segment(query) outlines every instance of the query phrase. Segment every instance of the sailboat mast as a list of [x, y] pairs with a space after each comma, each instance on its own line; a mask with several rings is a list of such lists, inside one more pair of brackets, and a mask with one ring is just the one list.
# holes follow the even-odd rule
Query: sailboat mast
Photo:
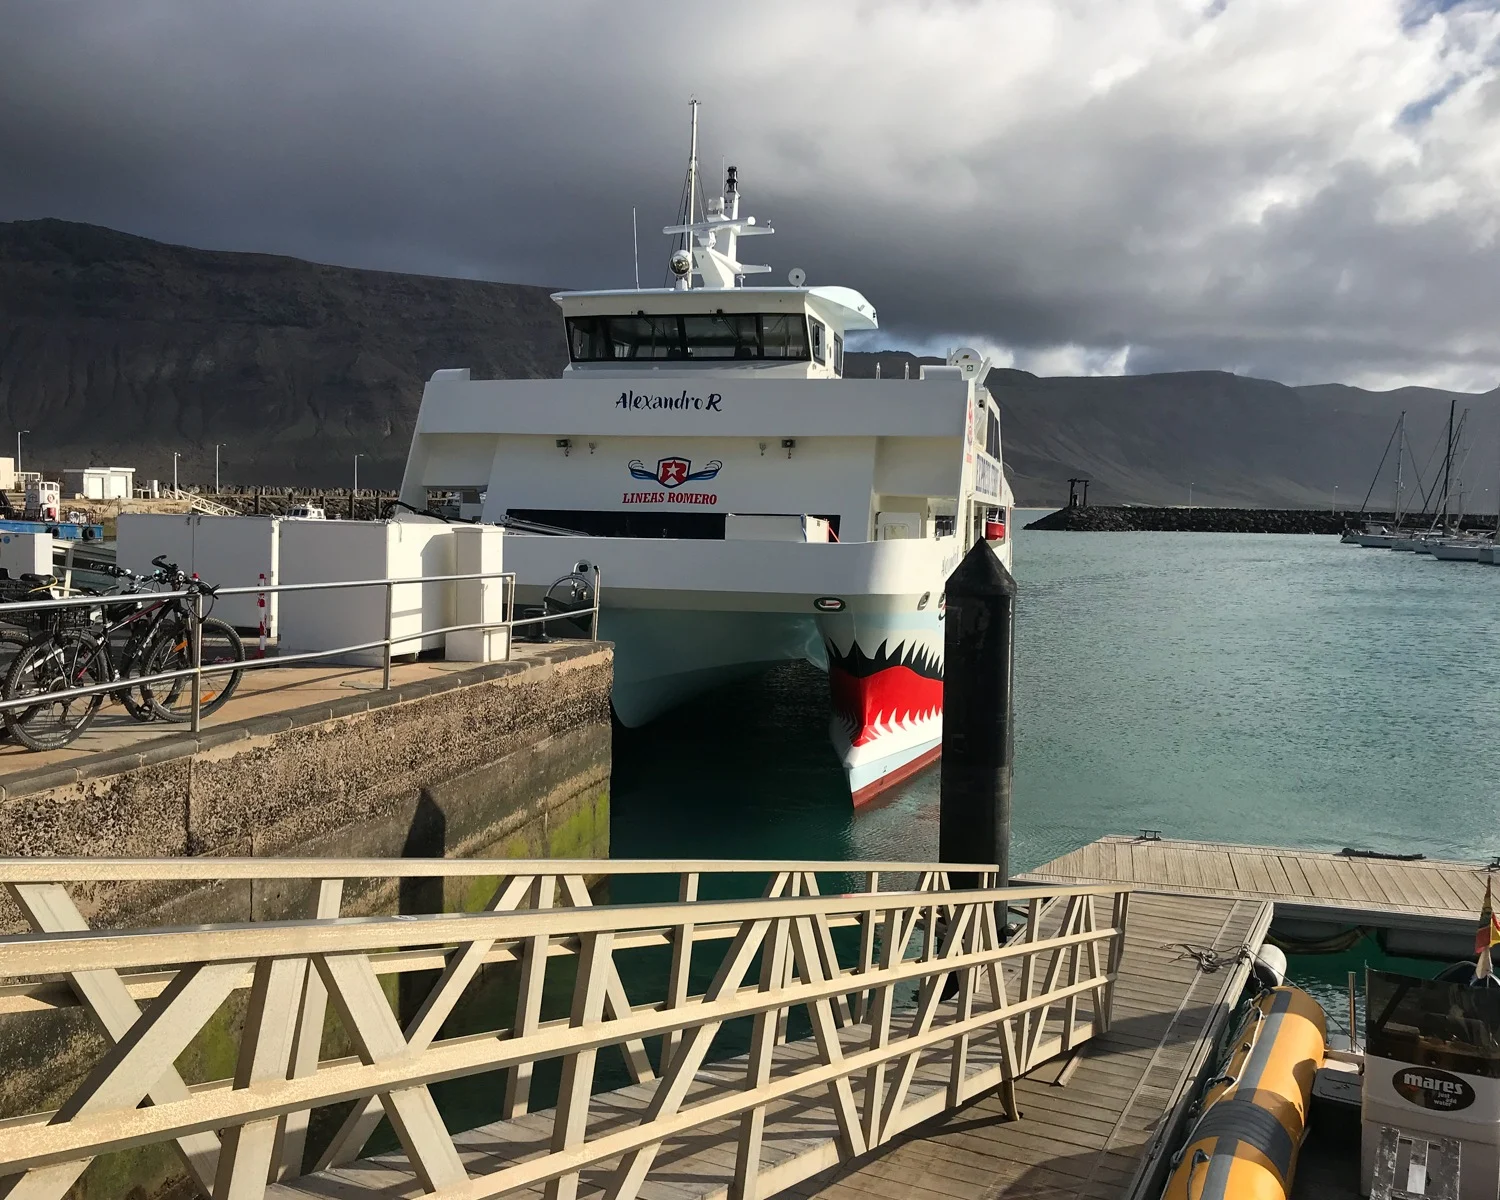
[[[1445, 524], [1448, 516], [1451, 472], [1453, 452], [1454, 422], [1456, 407], [1456, 398], [1450, 400], [1450, 411], [1447, 432], [1447, 445], [1444, 463], [1444, 472], [1440, 498], [1440, 514]], [[1436, 526], [1436, 513], [1434, 524]]]
[[1403, 491], [1403, 467], [1405, 451], [1405, 410], [1400, 415], [1398, 422], [1398, 455], [1396, 469], [1395, 492], [1395, 501], [1393, 510], [1394, 522], [1394, 527], [1399, 529], [1401, 520], [1401, 510]]

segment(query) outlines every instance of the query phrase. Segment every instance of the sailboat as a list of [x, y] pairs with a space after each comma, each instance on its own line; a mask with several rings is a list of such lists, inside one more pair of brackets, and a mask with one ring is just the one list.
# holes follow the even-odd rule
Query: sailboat
[[1359, 513], [1364, 514], [1389, 454], [1393, 440], [1397, 443], [1398, 450], [1396, 458], [1394, 517], [1391, 525], [1366, 521], [1361, 528], [1349, 527], [1342, 536], [1342, 542], [1368, 548], [1394, 548], [1394, 543], [1402, 536], [1400, 528], [1402, 516], [1403, 486], [1403, 464], [1406, 450], [1405, 433], [1406, 412], [1403, 410], [1388, 442]]

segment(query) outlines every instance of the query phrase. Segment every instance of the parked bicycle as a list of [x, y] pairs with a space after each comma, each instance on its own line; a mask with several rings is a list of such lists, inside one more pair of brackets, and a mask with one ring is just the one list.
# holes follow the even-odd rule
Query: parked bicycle
[[[245, 661], [244, 645], [229, 624], [206, 615], [200, 623], [194, 619], [195, 606], [203, 597], [211, 610], [215, 588], [185, 575], [177, 566], [158, 556], [152, 576], [139, 576], [118, 567], [109, 572], [121, 580], [121, 590], [101, 596], [99, 605], [39, 610], [37, 633], [13, 661], [4, 681], [5, 700], [38, 699], [36, 703], [4, 710], [4, 727], [13, 738], [35, 750], [65, 747], [89, 728], [108, 695], [120, 701], [134, 718], [184, 722], [192, 716], [193, 637], [195, 629], [201, 641], [200, 662], [204, 668]], [[201, 676], [198, 704], [199, 714], [208, 715], [226, 703], [237, 688], [242, 671], [207, 672]], [[76, 690], [121, 681], [128, 686], [76, 696]], [[188, 593], [154, 600], [136, 598], [153, 590]], [[175, 674], [174, 678], [147, 683], [131, 681]]]

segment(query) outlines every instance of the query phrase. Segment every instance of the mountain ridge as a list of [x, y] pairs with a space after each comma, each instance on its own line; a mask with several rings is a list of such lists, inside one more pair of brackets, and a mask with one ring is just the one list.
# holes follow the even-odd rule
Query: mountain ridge
[[[423, 385], [437, 368], [470, 367], [477, 378], [554, 377], [567, 361], [561, 322], [548, 288], [343, 267], [276, 255], [178, 246], [96, 226], [44, 219], [0, 224], [0, 426], [29, 431], [22, 464], [56, 470], [110, 461], [137, 466], [139, 478], [172, 479], [172, 451], [180, 453], [182, 482], [211, 482], [215, 443], [221, 443], [225, 482], [322, 486], [346, 482], [358, 452], [362, 482], [394, 487], [403, 468]], [[1419, 458], [1442, 431], [1450, 398], [1474, 409], [1468, 444], [1493, 448], [1500, 388], [1480, 396], [1420, 388], [1373, 392], [1336, 383], [1296, 387], [1219, 372], [1081, 378], [1041, 377], [1013, 368], [994, 368], [987, 380], [1001, 407], [1005, 456], [1019, 500], [1040, 505], [1065, 501], [1069, 475], [1090, 476], [1090, 498], [1103, 503], [1185, 503], [1190, 484], [1194, 502], [1285, 506], [1329, 504], [1332, 484], [1358, 506], [1400, 408], [1409, 408], [1408, 424]], [[900, 351], [847, 354], [848, 377], [895, 376], [926, 361]], [[1485, 450], [1468, 473], [1476, 496], [1487, 486], [1500, 496], [1494, 452]]]

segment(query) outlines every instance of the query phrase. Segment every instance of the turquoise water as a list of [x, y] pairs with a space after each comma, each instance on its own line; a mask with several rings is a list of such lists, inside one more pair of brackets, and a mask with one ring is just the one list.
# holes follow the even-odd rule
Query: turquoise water
[[[1021, 533], [1017, 535], [1016, 763], [1013, 864], [1024, 870], [1106, 834], [1154, 828], [1169, 836], [1337, 849], [1349, 845], [1468, 859], [1500, 852], [1500, 568], [1340, 545], [1334, 538], [1272, 535]], [[811, 668], [786, 668], [756, 683], [714, 695], [640, 731], [617, 731], [613, 839], [616, 855], [931, 857], [936, 853], [938, 769], [922, 773], [875, 810], [850, 813], [838, 766], [825, 740], [826, 688]]]
[[[1017, 533], [1017, 739], [1013, 863], [1021, 871], [1108, 834], [1155, 827], [1168, 836], [1338, 849], [1347, 845], [1473, 858], [1500, 852], [1500, 656], [1496, 645], [1500, 569], [1339, 545], [1333, 538], [1189, 534], [1021, 533]], [[798, 665], [705, 697], [638, 731], [616, 729], [611, 836], [615, 856], [934, 860], [938, 842], [938, 769], [916, 776], [877, 806], [855, 814], [827, 735], [827, 677]], [[1437, 964], [1389, 958], [1369, 939], [1344, 954], [1292, 960], [1292, 977], [1322, 1000], [1335, 1033], [1347, 1026], [1346, 974], [1367, 964], [1430, 975]], [[439, 1085], [439, 1102], [454, 1129], [498, 1116], [494, 1081], [482, 1077]], [[512, 1002], [515, 980], [501, 971], [448, 1031], [464, 1032], [470, 1010], [483, 1029]], [[659, 994], [664, 955], [627, 965], [636, 998]], [[614, 900], [670, 899], [670, 882], [621, 880], [612, 884]], [[567, 1011], [573, 974], [564, 966], [548, 972], [548, 1016]], [[623, 1064], [612, 1050], [601, 1062], [598, 1087], [624, 1084]], [[539, 1068], [535, 1103], [545, 1106], [555, 1093], [557, 1065]], [[742, 1048], [744, 1029], [729, 1029], [721, 1053]], [[745, 894], [745, 879], [711, 885]]]
[[[1167, 836], [1332, 849], [1351, 846], [1475, 859], [1500, 851], [1500, 568], [1345, 546], [1326, 536], [1021, 533], [1017, 535], [1016, 762], [1012, 863], [1023, 871], [1107, 834], [1155, 828]], [[616, 732], [612, 835], [616, 856], [658, 856], [934, 859], [937, 853], [938, 767], [911, 779], [877, 807], [853, 814], [826, 730], [826, 682], [813, 668], [782, 668], [759, 681], [717, 693], [643, 730]], [[1334, 1031], [1346, 1025], [1346, 972], [1367, 965], [1430, 975], [1438, 964], [1389, 958], [1369, 939], [1345, 954], [1292, 959], [1292, 977], [1323, 1001]]]

